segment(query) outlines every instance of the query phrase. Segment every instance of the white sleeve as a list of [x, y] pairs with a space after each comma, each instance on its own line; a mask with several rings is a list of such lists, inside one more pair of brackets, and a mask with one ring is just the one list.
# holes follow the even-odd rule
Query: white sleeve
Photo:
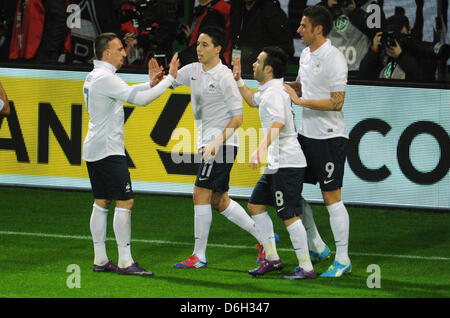
[[154, 87], [150, 89], [150, 83], [146, 83], [137, 85], [130, 86], [117, 76], [106, 76], [96, 82], [96, 86], [100, 89], [100, 94], [135, 105], [144, 106], [159, 97], [165, 90], [171, 86], [174, 80], [173, 76], [169, 75]]
[[346, 60], [343, 54], [339, 50], [337, 55], [335, 55], [334, 59], [330, 59], [329, 68], [330, 88], [330, 92], [343, 92], [346, 90], [348, 71], [348, 65]]
[[173, 76], [169, 74], [169, 75], [165, 77], [162, 81], [152, 88], [150, 87], [150, 83], [146, 83], [138, 85], [131, 86], [131, 91], [128, 97], [127, 102], [131, 104], [142, 106], [148, 105], [151, 102], [159, 97], [173, 84], [174, 80]]
[[266, 109], [270, 116], [271, 120], [271, 122], [278, 122], [284, 124], [286, 123], [286, 118], [283, 105], [283, 99], [281, 95], [277, 94], [270, 94], [270, 96], [268, 96], [268, 104]]
[[242, 97], [240, 93], [236, 83], [230, 72], [231, 76], [224, 76], [222, 80], [222, 85], [221, 89], [223, 90], [224, 94], [224, 101], [226, 105], [231, 116], [243, 115], [243, 104]]
[[258, 92], [254, 93], [252, 97], [252, 100], [254, 107], [259, 108], [259, 106], [261, 102], [261, 94], [258, 90]]
[[173, 88], [184, 85], [185, 86], [190, 86], [190, 81], [191, 71], [193, 67], [194, 64], [189, 64], [185, 66], [178, 70], [176, 79], [172, 85]]
[[4, 105], [4, 102], [1, 98], [0, 100], [0, 112], [2, 110]]

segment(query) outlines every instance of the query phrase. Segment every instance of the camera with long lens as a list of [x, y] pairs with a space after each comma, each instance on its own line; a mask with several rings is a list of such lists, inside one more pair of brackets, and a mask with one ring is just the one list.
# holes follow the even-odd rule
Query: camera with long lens
[[136, 27], [141, 31], [141, 34], [145, 34], [147, 39], [144, 43], [144, 50], [149, 52], [150, 56], [157, 57], [158, 62], [165, 68], [167, 68], [167, 60], [172, 56], [172, 45], [177, 33], [179, 22], [178, 23], [179, 11], [179, 0], [129, 0], [128, 2], [136, 8], [132, 10], [121, 10], [121, 24], [131, 20]]
[[381, 40], [381, 47], [384, 48], [395, 46], [396, 46], [396, 40], [398, 43], [401, 37], [394, 31], [386, 31], [382, 33]]

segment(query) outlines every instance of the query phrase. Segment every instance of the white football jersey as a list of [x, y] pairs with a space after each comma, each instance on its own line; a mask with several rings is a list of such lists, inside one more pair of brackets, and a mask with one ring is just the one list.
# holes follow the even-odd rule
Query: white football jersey
[[[328, 38], [322, 46], [311, 53], [309, 46], [302, 51], [299, 62], [299, 68], [297, 80], [302, 85], [302, 99], [309, 100], [317, 100], [330, 98], [330, 92], [343, 92], [346, 90], [348, 70], [347, 63], [345, 57], [336, 47], [332, 46]], [[348, 138], [348, 131], [345, 123], [343, 110], [339, 111], [325, 111], [313, 110], [303, 106], [303, 114], [298, 133], [306, 137], [317, 139], [325, 139], [337, 137], [343, 137]]]
[[268, 149], [268, 169], [275, 169], [293, 167], [306, 167], [306, 160], [300, 145], [297, 139], [297, 134], [295, 126], [294, 117], [290, 98], [283, 85], [283, 79], [272, 79], [260, 87], [258, 92], [253, 95], [253, 104], [258, 107], [262, 126], [265, 134], [266, 135], [272, 122], [279, 122], [285, 124], [281, 130], [277, 139], [273, 140]]
[[124, 137], [124, 112], [123, 103], [126, 102], [136, 105], [145, 106], [158, 97], [168, 88], [172, 85], [174, 79], [170, 74], [152, 89], [148, 83], [130, 86], [115, 74], [116, 69], [112, 64], [102, 61], [94, 60], [94, 70], [90, 72], [86, 78], [83, 89], [85, 102], [89, 115], [89, 129], [83, 145], [83, 159], [86, 161], [97, 161], [112, 155], [121, 155], [125, 156]]
[[[196, 125], [198, 130], [198, 150], [222, 134], [232, 117], [243, 114], [243, 104], [241, 95], [233, 77], [231, 70], [220, 62], [219, 64], [207, 72], [203, 71], [203, 64], [196, 62], [185, 66], [179, 70], [173, 86], [176, 87], [181, 85], [190, 86], [191, 90], [191, 103]], [[236, 131], [225, 142], [226, 145], [240, 146]]]

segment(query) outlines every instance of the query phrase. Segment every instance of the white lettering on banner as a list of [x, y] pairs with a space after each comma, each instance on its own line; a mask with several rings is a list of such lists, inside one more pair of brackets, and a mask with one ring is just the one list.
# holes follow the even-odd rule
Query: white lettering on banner
[[75, 28], [80, 29], [81, 27], [81, 10], [79, 5], [75, 4], [69, 4], [67, 8], [66, 12], [71, 14], [67, 17], [66, 23], [68, 28], [71, 29]]
[[[343, 200], [350, 204], [380, 205], [450, 209], [449, 141], [450, 111], [446, 103], [450, 98], [450, 90], [377, 86], [348, 85], [343, 109], [350, 137], [342, 191]], [[89, 181], [84, 163], [81, 159], [82, 141], [87, 129], [88, 115], [82, 103], [82, 84], [87, 72], [63, 72], [39, 70], [24, 70], [0, 68], [0, 79], [10, 97], [11, 115], [0, 119], [2, 123], [0, 134], [0, 156], [2, 163], [0, 170], [0, 184], [7, 185], [46, 186], [89, 189]], [[146, 192], [184, 194], [192, 190], [191, 184], [196, 174], [196, 134], [191, 110], [186, 111], [190, 104], [188, 87], [166, 92], [148, 108], [125, 106], [125, 142], [134, 188]], [[246, 162], [257, 146], [263, 135], [257, 110], [246, 107], [243, 126], [238, 129], [240, 146], [230, 180], [230, 195], [247, 198], [259, 177], [260, 171], [251, 172]], [[174, 95], [177, 102], [174, 107], [178, 107], [182, 120], [170, 124], [170, 129], [162, 125], [156, 130], [156, 121]], [[319, 187], [305, 184], [303, 190], [304, 197], [313, 202], [323, 202]], [[141, 75], [119, 74], [129, 82], [143, 82]], [[302, 116], [302, 107], [294, 107], [297, 124]], [[325, 166], [329, 181], [333, 178], [333, 167]], [[257, 87], [256, 81], [246, 80], [246, 84], [253, 89]], [[169, 171], [167, 165], [162, 164], [163, 159], [172, 164], [173, 172]], [[22, 94], [24, 86], [30, 94]], [[179, 101], [186, 104], [179, 109]], [[185, 162], [187, 168], [179, 169]]]
[[369, 4], [366, 9], [366, 12], [371, 14], [367, 17], [366, 22], [366, 24], [369, 29], [377, 28], [377, 29], [381, 28], [381, 9], [379, 5], [377, 4]]

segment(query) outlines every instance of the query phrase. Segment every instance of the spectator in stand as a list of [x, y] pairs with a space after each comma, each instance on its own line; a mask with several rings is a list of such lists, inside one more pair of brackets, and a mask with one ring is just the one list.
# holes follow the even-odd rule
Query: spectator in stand
[[[328, 37], [333, 45], [341, 50], [346, 58], [348, 65], [349, 75], [351, 75], [359, 70], [360, 63], [370, 47], [370, 40], [378, 29], [369, 27], [367, 23], [368, 16], [367, 7], [371, 4], [377, 4], [377, 1], [369, 0], [349, 0], [345, 1], [327, 0], [320, 3], [329, 9], [333, 16], [333, 27]], [[381, 12], [380, 24], [384, 22], [384, 13]]]
[[184, 15], [184, 0], [169, 0], [149, 2], [144, 6], [138, 6], [136, 0], [131, 1], [126, 1], [121, 7], [121, 30], [126, 33], [123, 39], [126, 44], [127, 54], [126, 64], [130, 66], [147, 66], [149, 58], [154, 57], [167, 70], [168, 62], [172, 59], [174, 42], [177, 37], [177, 34], [182, 32], [178, 30], [179, 22], [179, 18]]
[[66, 23], [67, 17], [66, 10], [70, 0], [18, 0], [17, 7], [13, 27], [9, 58], [12, 59], [22, 59], [33, 60], [37, 62], [57, 62], [61, 54], [70, 50], [70, 33]]
[[277, 46], [283, 49], [287, 53], [290, 61], [294, 53], [293, 37], [289, 29], [289, 22], [285, 12], [281, 8], [278, 0], [231, 0], [231, 10], [230, 15], [232, 44], [233, 48], [232, 52], [232, 56], [239, 56], [241, 61], [241, 71], [244, 76], [249, 76], [253, 78], [253, 72], [252, 65], [263, 48], [267, 46]]
[[200, 35], [202, 30], [209, 26], [215, 26], [219, 27], [225, 31], [226, 39], [226, 43], [221, 56], [222, 63], [230, 67], [231, 59], [231, 50], [230, 27], [230, 12], [231, 6], [226, 0], [198, 0], [199, 5], [194, 8], [193, 13], [193, 21], [191, 27], [182, 24], [182, 28], [184, 32], [188, 47], [180, 53], [180, 64], [182, 66], [198, 61], [196, 50], [198, 36]]
[[429, 49], [429, 56], [425, 56], [423, 52], [427, 50], [425, 43], [413, 38], [408, 18], [404, 14], [404, 9], [397, 6], [395, 15], [386, 20], [385, 27], [383, 32], [377, 32], [373, 38], [371, 47], [361, 62], [359, 73], [360, 79], [399, 79], [416, 82], [433, 82], [438, 61], [438, 59], [433, 57], [433, 50]]

